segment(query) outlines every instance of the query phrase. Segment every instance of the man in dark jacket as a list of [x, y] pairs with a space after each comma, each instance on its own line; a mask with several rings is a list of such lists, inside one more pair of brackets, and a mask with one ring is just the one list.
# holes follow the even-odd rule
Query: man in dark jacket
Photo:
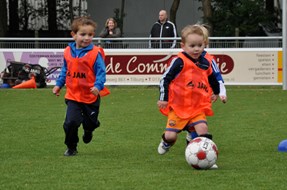
[[[168, 16], [166, 10], [161, 10], [159, 13], [159, 20], [156, 22], [154, 24], [151, 30], [150, 34], [150, 38], [176, 38], [177, 36], [177, 34], [175, 24], [168, 20]], [[158, 40], [153, 40], [149, 41], [149, 48], [174, 48], [176, 45], [176, 39], [173, 40], [169, 39], [164, 40], [166, 39]]]

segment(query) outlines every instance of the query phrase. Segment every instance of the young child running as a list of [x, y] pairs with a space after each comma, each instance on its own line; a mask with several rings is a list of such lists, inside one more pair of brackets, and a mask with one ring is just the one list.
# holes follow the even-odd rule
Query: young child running
[[83, 138], [84, 143], [88, 143], [92, 140], [93, 134], [92, 134], [95, 129], [101, 125], [98, 118], [100, 103], [100, 91], [104, 88], [104, 84], [106, 80], [106, 75], [105, 64], [99, 48], [93, 45], [92, 40], [95, 34], [96, 23], [88, 17], [79, 17], [72, 22], [71, 29], [72, 29], [71, 34], [74, 40], [74, 41], [67, 46], [64, 51], [64, 63], [59, 77], [56, 82], [56, 84], [52, 91], [58, 97], [61, 89], [66, 83], [66, 88], [65, 101], [67, 106], [66, 117], [63, 126], [65, 134], [65, 143], [67, 148], [63, 156], [73, 156], [77, 154], [77, 145], [79, 141], [78, 133], [78, 129], [82, 123], [84, 131]]
[[177, 134], [184, 130], [189, 131], [189, 124], [193, 125], [197, 134], [200, 136], [212, 139], [212, 135], [208, 133], [208, 129], [206, 116], [212, 116], [213, 112], [211, 106], [212, 102], [217, 100], [219, 92], [219, 84], [212, 70], [211, 61], [204, 61], [202, 54], [206, 44], [204, 36], [204, 32], [200, 26], [196, 25], [187, 25], [181, 32], [181, 48], [184, 50], [178, 54], [177, 57], [173, 59], [169, 67], [164, 74], [160, 82], [160, 97], [157, 104], [163, 114], [168, 116], [168, 118], [165, 131], [162, 136], [162, 139], [158, 147], [158, 154], [165, 154], [176, 141], [177, 139]]

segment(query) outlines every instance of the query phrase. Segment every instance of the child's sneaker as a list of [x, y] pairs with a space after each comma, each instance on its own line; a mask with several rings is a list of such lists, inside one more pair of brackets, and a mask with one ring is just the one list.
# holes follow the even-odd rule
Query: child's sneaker
[[217, 164], [215, 164], [211, 166], [210, 169], [218, 169], [218, 168]]
[[172, 145], [170, 145], [166, 143], [162, 140], [161, 141], [158, 147], [158, 153], [162, 155], [166, 153], [167, 151], [168, 153], [168, 151], [171, 146]]
[[78, 149], [69, 149], [69, 148], [65, 151], [64, 156], [74, 156], [78, 153], [77, 150]]
[[90, 143], [93, 137], [93, 136], [92, 132], [88, 131], [84, 131], [84, 133], [82, 137], [84, 143], [86, 144]]
[[186, 144], [188, 145], [192, 140], [191, 134], [188, 132], [186, 134]]

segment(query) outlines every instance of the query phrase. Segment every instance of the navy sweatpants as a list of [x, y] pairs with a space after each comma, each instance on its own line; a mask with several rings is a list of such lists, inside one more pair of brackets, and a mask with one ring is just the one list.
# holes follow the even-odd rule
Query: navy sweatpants
[[93, 131], [98, 127], [99, 127], [100, 123], [98, 120], [99, 109], [100, 105], [100, 95], [97, 99], [97, 101], [91, 104], [86, 104], [77, 102], [70, 100], [66, 100], [67, 107], [66, 116], [63, 127], [65, 132], [65, 144], [66, 144], [68, 148], [74, 149], [76, 148], [79, 141], [78, 133], [78, 129], [82, 123], [84, 131], [88, 131], [92, 132]]

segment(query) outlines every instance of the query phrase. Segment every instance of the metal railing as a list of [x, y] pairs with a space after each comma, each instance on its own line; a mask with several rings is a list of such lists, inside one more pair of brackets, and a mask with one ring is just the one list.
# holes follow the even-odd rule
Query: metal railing
[[[281, 35], [276, 37], [209, 37], [209, 48], [282, 48], [282, 39]], [[68, 43], [74, 40], [71, 38], [0, 38], [0, 49], [31, 49], [35, 48], [40, 49], [62, 49], [66, 47]], [[99, 45], [105, 48], [111, 48], [140, 49], [144, 49], [149, 48], [149, 44], [151, 40], [166, 41], [170, 42], [161, 42], [164, 43], [169, 43], [174, 40], [176, 40], [176, 48], [180, 48], [180, 44], [181, 38], [144, 38], [134, 38], [127, 37], [123, 38], [94, 38], [93, 41], [95, 45]]]

